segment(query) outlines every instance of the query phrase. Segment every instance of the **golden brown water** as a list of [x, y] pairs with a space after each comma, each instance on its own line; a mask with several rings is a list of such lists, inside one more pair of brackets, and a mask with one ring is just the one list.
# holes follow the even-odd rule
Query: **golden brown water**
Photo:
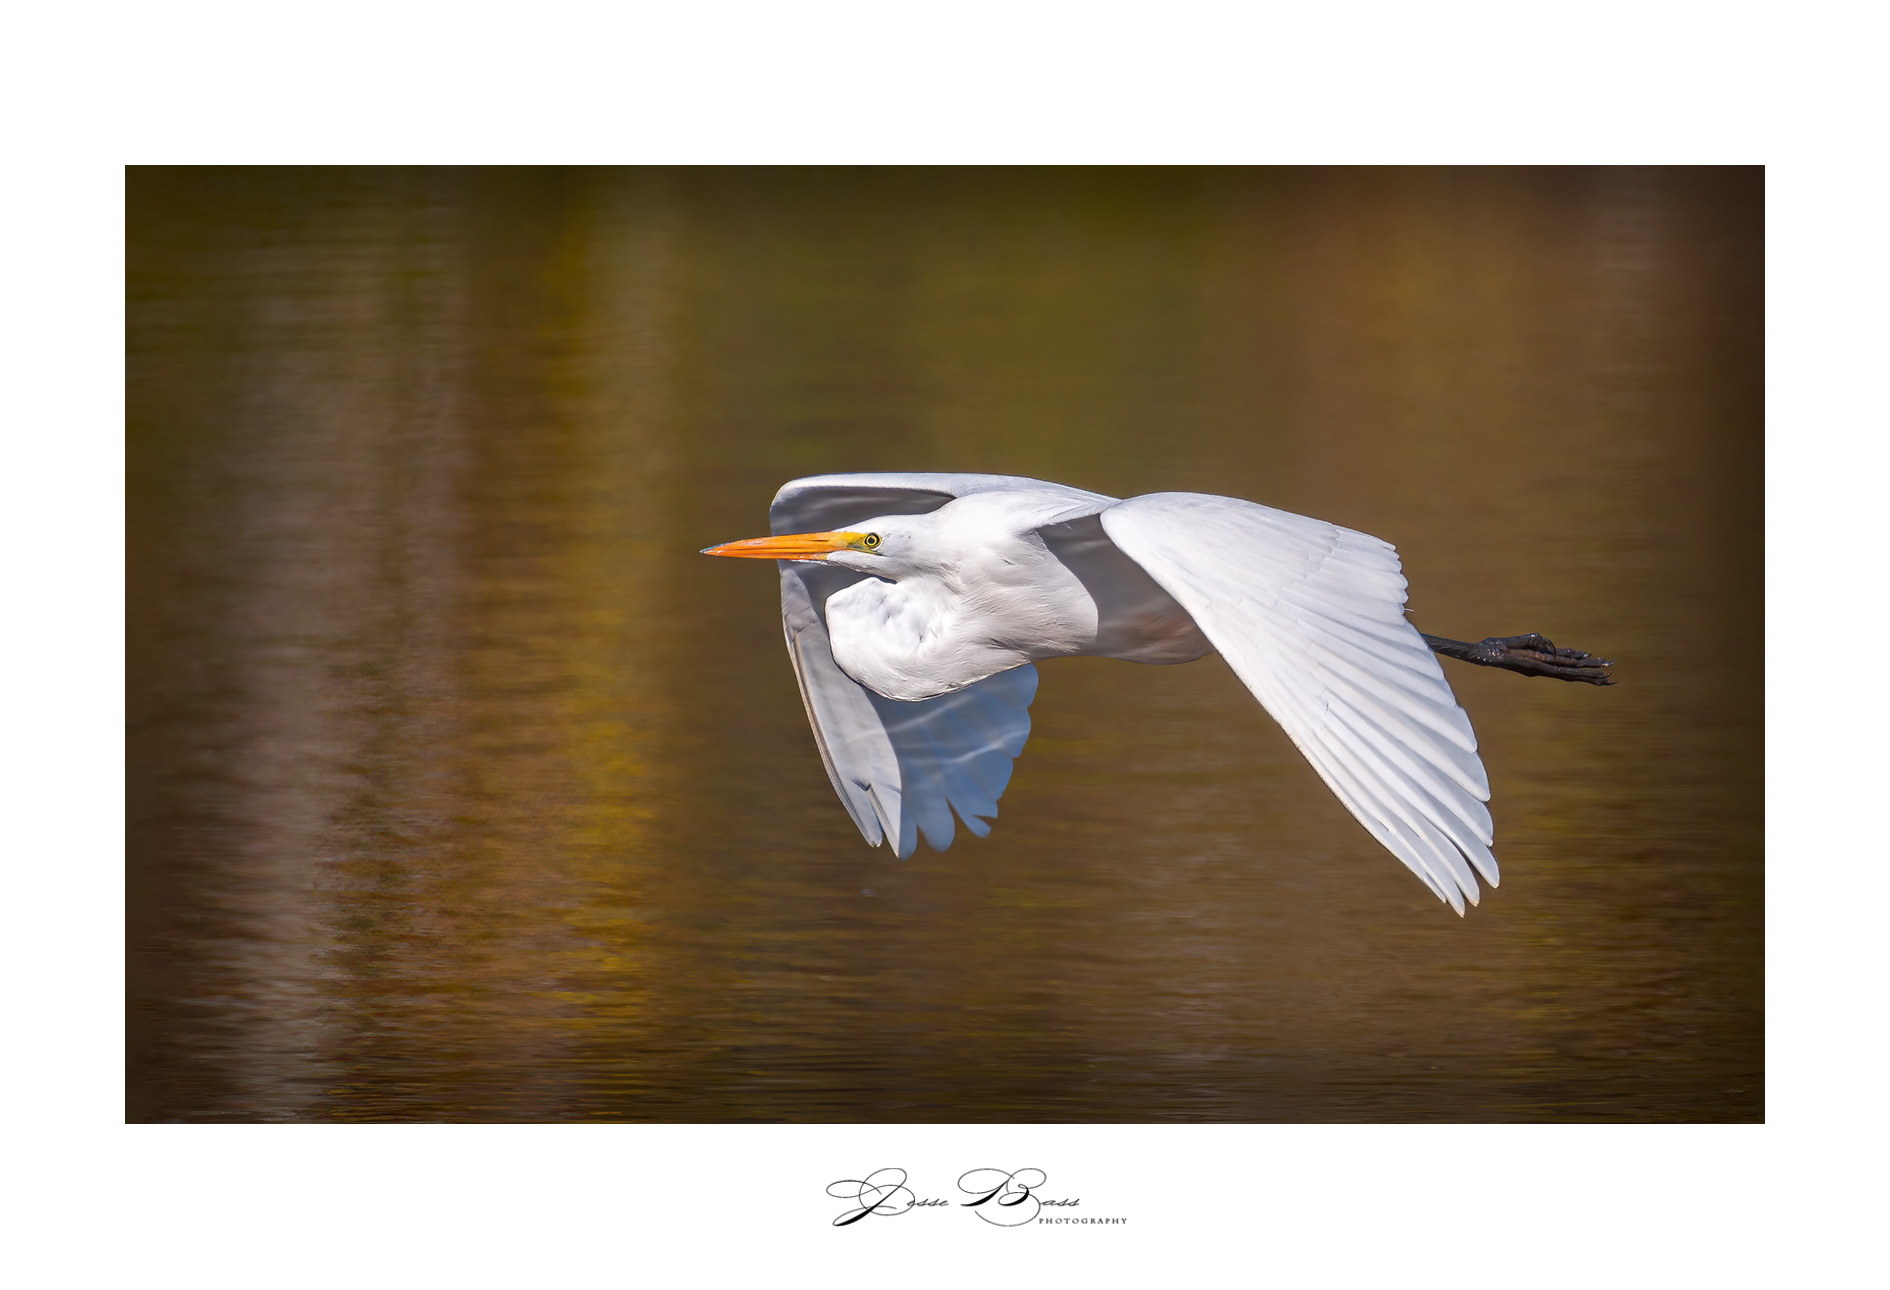
[[[1203, 1120], [1754, 1120], [1762, 1117], [1761, 633], [1761, 181], [1759, 172], [679, 171], [132, 171], [130, 178], [130, 1118], [135, 1120], [1180, 1121]], [[863, 844], [824, 778], [781, 643], [773, 567], [696, 556], [708, 543], [762, 534], [773, 489], [795, 475], [846, 470], [966, 470], [1033, 475], [1121, 496], [1173, 488], [1237, 495], [1384, 536], [1403, 552], [1417, 626], [1460, 639], [1532, 631], [1621, 660], [1613, 690], [1444, 665], [1482, 740], [1505, 882], [1461, 921], [1366, 836], [1217, 658], [1173, 669], [1087, 659], [1044, 664], [1033, 729], [992, 836], [900, 862]]]

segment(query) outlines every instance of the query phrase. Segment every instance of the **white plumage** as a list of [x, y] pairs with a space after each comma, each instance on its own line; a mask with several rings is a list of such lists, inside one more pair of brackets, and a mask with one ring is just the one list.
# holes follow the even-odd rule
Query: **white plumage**
[[1406, 584], [1392, 546], [1362, 533], [1237, 499], [1189, 493], [1150, 494], [1125, 501], [1035, 479], [973, 474], [846, 474], [797, 479], [779, 490], [770, 512], [773, 537], [723, 545], [707, 553], [779, 558], [785, 635], [818, 747], [835, 789], [869, 844], [889, 840], [902, 860], [914, 851], [919, 833], [938, 851], [951, 845], [956, 817], [983, 837], [1027, 737], [1038, 659], [1087, 654], [1154, 663], [1181, 663], [1218, 651], [1362, 825], [1458, 912], [1479, 898], [1478, 876], [1496, 886], [1488, 785], [1473, 733], [1430, 648], [1403, 616]]

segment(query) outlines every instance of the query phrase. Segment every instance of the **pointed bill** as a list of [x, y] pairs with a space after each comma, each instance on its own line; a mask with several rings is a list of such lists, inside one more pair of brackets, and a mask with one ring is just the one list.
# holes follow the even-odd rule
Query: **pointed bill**
[[776, 536], [736, 541], [704, 549], [699, 553], [717, 556], [786, 560], [818, 561], [839, 550], [865, 550], [869, 534], [846, 531], [830, 531]]

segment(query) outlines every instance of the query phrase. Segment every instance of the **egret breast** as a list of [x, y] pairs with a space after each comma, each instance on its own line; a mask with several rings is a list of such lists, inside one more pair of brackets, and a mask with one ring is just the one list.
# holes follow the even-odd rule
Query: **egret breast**
[[1029, 652], [992, 640], [990, 634], [978, 631], [963, 611], [922, 583], [866, 579], [829, 597], [825, 606], [834, 662], [853, 680], [886, 698], [914, 702], [954, 691], [1032, 660]]

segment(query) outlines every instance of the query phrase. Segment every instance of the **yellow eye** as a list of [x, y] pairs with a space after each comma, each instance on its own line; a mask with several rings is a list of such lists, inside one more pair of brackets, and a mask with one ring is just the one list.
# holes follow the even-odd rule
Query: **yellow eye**
[[869, 551], [875, 550], [881, 543], [881, 537], [877, 534], [869, 533], [864, 536], [862, 542], [862, 546]]

